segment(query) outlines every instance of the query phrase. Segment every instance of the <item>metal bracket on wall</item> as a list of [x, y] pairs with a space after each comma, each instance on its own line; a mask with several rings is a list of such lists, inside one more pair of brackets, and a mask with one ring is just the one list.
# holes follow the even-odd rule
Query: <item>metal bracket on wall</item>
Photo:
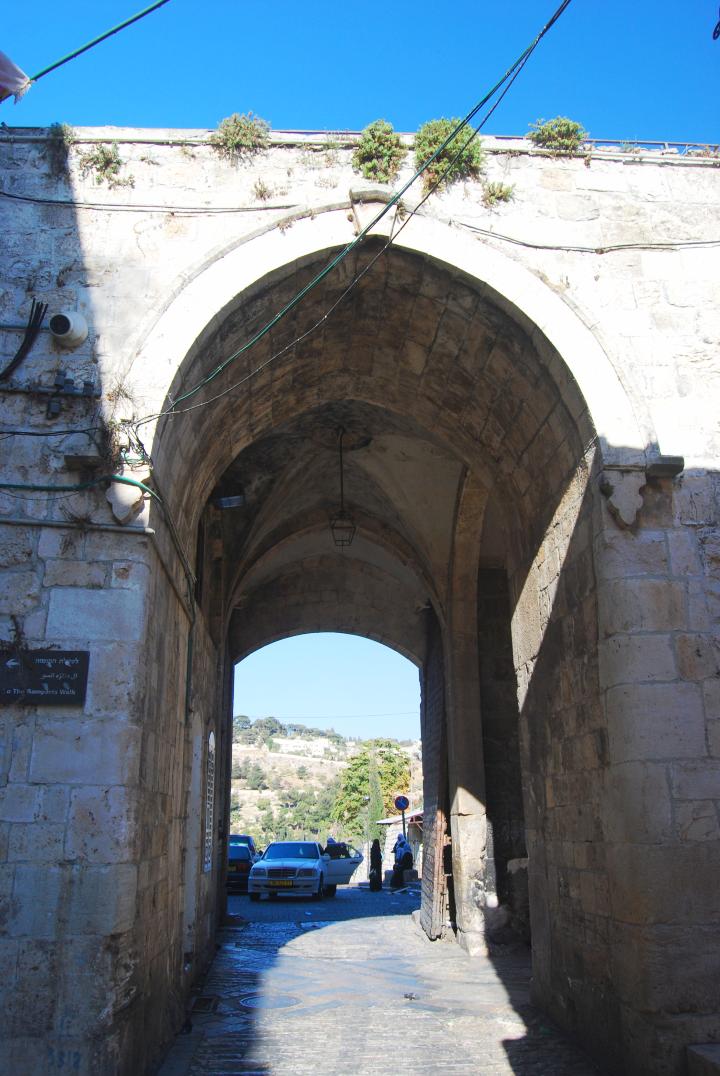
[[55, 377], [54, 384], [50, 386], [34, 383], [23, 386], [10, 384], [6, 385], [0, 385], [0, 393], [29, 395], [33, 396], [48, 397], [46, 408], [46, 418], [51, 419], [55, 418], [62, 412], [62, 401], [69, 399], [95, 399], [100, 397], [101, 393], [93, 381], [87, 380], [76, 384], [75, 380], [67, 375], [65, 371], [59, 370]]

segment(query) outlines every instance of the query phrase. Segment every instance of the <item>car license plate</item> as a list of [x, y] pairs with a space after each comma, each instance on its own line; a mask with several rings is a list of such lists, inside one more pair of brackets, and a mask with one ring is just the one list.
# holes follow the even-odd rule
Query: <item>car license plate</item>
[[276, 879], [268, 879], [268, 885], [272, 887], [292, 887], [293, 883], [291, 879], [284, 879], [280, 880]]

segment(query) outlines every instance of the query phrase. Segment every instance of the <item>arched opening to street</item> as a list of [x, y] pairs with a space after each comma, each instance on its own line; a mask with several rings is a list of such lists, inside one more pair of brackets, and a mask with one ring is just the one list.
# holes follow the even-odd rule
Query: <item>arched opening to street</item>
[[[196, 601], [201, 615], [192, 626], [192, 719], [195, 744], [215, 733], [224, 789], [229, 783], [233, 667], [245, 656], [278, 639], [314, 632], [351, 632], [385, 644], [411, 660], [420, 670], [423, 759], [423, 850], [420, 925], [431, 940], [453, 931], [468, 953], [486, 954], [494, 933], [508, 928], [532, 938], [534, 997], [560, 1020], [607, 1054], [608, 1036], [597, 1029], [618, 1021], [616, 1002], [607, 989], [611, 940], [607, 930], [602, 777], [608, 745], [598, 677], [597, 598], [592, 552], [598, 505], [596, 474], [601, 450], [609, 460], [642, 451], [608, 439], [628, 409], [591, 338], [563, 321], [549, 296], [546, 311], [531, 287], [523, 299], [546, 324], [544, 332], [512, 301], [457, 266], [407, 249], [382, 250], [382, 240], [368, 241], [233, 365], [223, 363], [327, 262], [330, 248], [285, 263], [215, 308], [173, 380], [171, 400], [194, 391], [190, 405], [159, 421], [151, 450], [187, 536], [196, 549]], [[185, 858], [186, 929], [190, 938], [224, 908], [224, 893], [214, 892], [196, 869], [201, 853]], [[200, 749], [188, 838], [209, 847], [216, 831], [207, 825], [207, 788]], [[599, 439], [579, 386], [551, 340], [553, 333], [568, 345], [605, 428]], [[563, 899], [563, 887], [584, 856], [597, 900]], [[521, 291], [511, 271], [504, 282], [519, 300]], [[157, 638], [159, 665], [169, 641]]]
[[[408, 797], [415, 868], [422, 869], [422, 774], [420, 732], [420, 686], [417, 668], [403, 656], [367, 638], [337, 633], [316, 633], [280, 640], [248, 655], [235, 669], [229, 821], [228, 895], [246, 894], [251, 856], [236, 846], [246, 840], [252, 855], [274, 842], [312, 841], [324, 847], [332, 842], [343, 878], [341, 893], [346, 893], [345, 883], [369, 885], [370, 842], [378, 840], [387, 868], [392, 864], [391, 849], [403, 825], [394, 801], [400, 793]], [[336, 895], [335, 879], [325, 878], [325, 895]], [[241, 906], [231, 900], [230, 910], [242, 913]], [[354, 851], [350, 862], [345, 847]]]

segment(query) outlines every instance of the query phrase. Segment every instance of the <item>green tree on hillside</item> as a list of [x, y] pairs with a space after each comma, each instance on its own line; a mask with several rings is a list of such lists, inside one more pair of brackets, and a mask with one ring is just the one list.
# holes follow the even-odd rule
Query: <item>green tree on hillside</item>
[[285, 727], [278, 719], [270, 716], [254, 720], [251, 731], [255, 742], [259, 744], [266, 743], [271, 740], [273, 736], [280, 735], [284, 735], [286, 731]]
[[242, 733], [249, 729], [252, 723], [250, 718], [245, 715], [235, 715], [232, 720], [232, 736], [233, 742], [239, 742], [242, 738]]
[[385, 817], [383, 797], [376, 755], [374, 750], [371, 750], [369, 756], [368, 778], [369, 796], [368, 808], [369, 834], [370, 839], [381, 838], [381, 833], [377, 823], [379, 818]]
[[245, 780], [247, 773], [247, 764], [245, 760], [240, 759], [232, 761], [231, 774], [231, 780]]
[[[358, 753], [351, 758], [341, 778], [341, 787], [333, 809], [333, 819], [345, 827], [357, 839], [365, 833], [368, 807], [372, 802], [371, 781], [371, 771], [374, 763], [376, 768], [381, 797], [375, 794], [377, 818], [394, 813], [393, 799], [396, 794], [408, 791], [410, 782], [410, 758], [394, 741], [380, 738], [365, 742]], [[376, 821], [371, 805], [371, 821]]]
[[261, 847], [274, 840], [284, 840], [315, 839], [324, 844], [333, 824], [332, 811], [339, 789], [339, 781], [335, 779], [324, 788], [319, 790], [295, 790], [284, 795], [281, 803], [275, 810], [267, 799], [258, 799], [260, 815], [255, 828], [255, 835]]
[[265, 772], [257, 762], [250, 762], [247, 767], [245, 775], [246, 784], [249, 789], [256, 790], [263, 790], [268, 788]]

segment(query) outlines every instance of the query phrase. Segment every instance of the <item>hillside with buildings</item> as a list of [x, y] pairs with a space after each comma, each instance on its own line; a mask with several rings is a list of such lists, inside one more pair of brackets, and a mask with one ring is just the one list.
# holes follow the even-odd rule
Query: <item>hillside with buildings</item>
[[[387, 815], [387, 796], [371, 797], [373, 763], [363, 766], [363, 759], [378, 757], [378, 776], [386, 768], [394, 792], [408, 792], [414, 807], [422, 802], [421, 741], [370, 740], [344, 737], [333, 730], [317, 730], [298, 725], [284, 725], [275, 718], [262, 718], [255, 721], [236, 716], [233, 727], [230, 832], [252, 834], [261, 848], [274, 839], [316, 837], [323, 841], [330, 834], [340, 840], [362, 842], [376, 819]], [[369, 797], [366, 804], [363, 793]]]

